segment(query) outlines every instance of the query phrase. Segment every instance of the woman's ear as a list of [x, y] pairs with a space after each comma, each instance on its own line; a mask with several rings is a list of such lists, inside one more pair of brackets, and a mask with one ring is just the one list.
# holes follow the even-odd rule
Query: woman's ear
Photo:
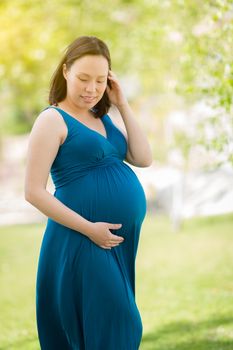
[[64, 63], [62, 67], [63, 71], [63, 75], [66, 80], [67, 78], [67, 67], [65, 63]]

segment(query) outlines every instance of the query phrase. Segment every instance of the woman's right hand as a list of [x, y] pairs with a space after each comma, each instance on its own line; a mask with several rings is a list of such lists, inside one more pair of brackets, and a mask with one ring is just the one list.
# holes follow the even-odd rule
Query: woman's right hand
[[116, 235], [111, 232], [110, 229], [115, 230], [122, 228], [122, 224], [115, 224], [104, 222], [93, 222], [92, 229], [90, 234], [88, 234], [89, 239], [90, 239], [96, 244], [102, 248], [106, 249], [110, 249], [115, 246], [117, 246], [124, 241], [124, 238]]

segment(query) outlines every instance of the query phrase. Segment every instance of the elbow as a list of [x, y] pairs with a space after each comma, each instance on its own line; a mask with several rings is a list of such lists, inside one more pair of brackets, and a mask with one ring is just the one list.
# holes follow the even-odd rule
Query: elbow
[[144, 159], [142, 163], [141, 162], [141, 167], [150, 167], [151, 166], [153, 162], [153, 158], [152, 155], [149, 157]]
[[140, 167], [150, 167], [152, 165], [153, 161], [153, 154], [151, 149], [148, 149], [148, 151], [145, 151], [143, 157], [140, 162]]
[[149, 153], [147, 158], [145, 162], [145, 167], [148, 167], [152, 165], [153, 161], [153, 156], [152, 149]]
[[33, 189], [31, 189], [25, 188], [24, 193], [24, 197], [26, 201], [33, 205], [34, 205], [37, 200], [38, 196], [38, 191], [36, 191]]
[[[145, 151], [140, 157], [133, 157], [129, 151], [128, 152], [126, 158], [125, 158], [127, 162], [128, 162], [134, 166], [139, 167], [148, 167], [152, 165], [153, 161], [153, 157], [152, 152], [151, 152], [147, 154], [146, 153]], [[146, 154], [146, 156], [144, 155]]]
[[141, 167], [150, 167], [152, 165], [152, 161], [148, 162], [145, 162], [141, 164]]
[[30, 196], [30, 192], [27, 187], [28, 186], [24, 185], [24, 199], [29, 202], [30, 198], [29, 200]]
[[152, 160], [151, 162], [145, 163], [144, 167], [150, 167], [152, 164]]
[[32, 197], [33, 199], [33, 195], [30, 191], [26, 190], [24, 192], [24, 197], [26, 201], [32, 204], [33, 200]]
[[24, 187], [24, 198], [27, 202], [31, 203], [31, 199], [33, 192], [32, 187], [25, 178]]
[[152, 165], [152, 160], [146, 160], [144, 159], [143, 161], [135, 163], [133, 163], [134, 166], [144, 168], [144, 167], [148, 167]]
[[134, 166], [139, 167], [148, 167], [152, 165], [153, 159], [147, 159], [143, 158], [143, 160], [137, 161], [130, 159], [131, 160], [127, 159], [126, 159], [128, 162]]

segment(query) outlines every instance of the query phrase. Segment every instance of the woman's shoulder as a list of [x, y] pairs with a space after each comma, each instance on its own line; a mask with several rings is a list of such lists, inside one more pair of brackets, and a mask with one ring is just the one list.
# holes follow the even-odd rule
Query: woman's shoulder
[[46, 138], [53, 137], [58, 138], [62, 140], [65, 138], [68, 132], [66, 125], [62, 117], [55, 109], [51, 108], [47, 108], [43, 110], [42, 110], [37, 116], [34, 121], [31, 132], [31, 135], [42, 135], [40, 136]]
[[35, 120], [35, 123], [38, 124], [44, 124], [52, 126], [55, 126], [64, 125], [63, 117], [61, 115], [55, 108], [49, 108], [50, 106], [42, 110], [37, 116]]
[[49, 119], [54, 119], [53, 116], [59, 116], [59, 114], [57, 110], [55, 109], [57, 108], [52, 108], [55, 106], [49, 106], [45, 107], [38, 115], [37, 118], [45, 118], [45, 117]]

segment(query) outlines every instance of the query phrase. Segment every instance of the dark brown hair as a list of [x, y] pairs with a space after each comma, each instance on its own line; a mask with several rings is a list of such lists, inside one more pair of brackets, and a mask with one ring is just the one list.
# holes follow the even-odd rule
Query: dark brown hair
[[[66, 80], [63, 75], [63, 64], [65, 63], [68, 69], [74, 62], [76, 60], [86, 55], [100, 55], [104, 56], [107, 60], [109, 65], [109, 69], [111, 70], [111, 60], [109, 50], [106, 44], [101, 40], [94, 36], [80, 36], [73, 41], [66, 49], [65, 53], [53, 75], [50, 82], [49, 101], [49, 105], [56, 105], [60, 102], [65, 98], [67, 93], [67, 89]], [[106, 89], [102, 98], [90, 111], [96, 118], [100, 118], [107, 113], [111, 105], [111, 103], [107, 94]]]

